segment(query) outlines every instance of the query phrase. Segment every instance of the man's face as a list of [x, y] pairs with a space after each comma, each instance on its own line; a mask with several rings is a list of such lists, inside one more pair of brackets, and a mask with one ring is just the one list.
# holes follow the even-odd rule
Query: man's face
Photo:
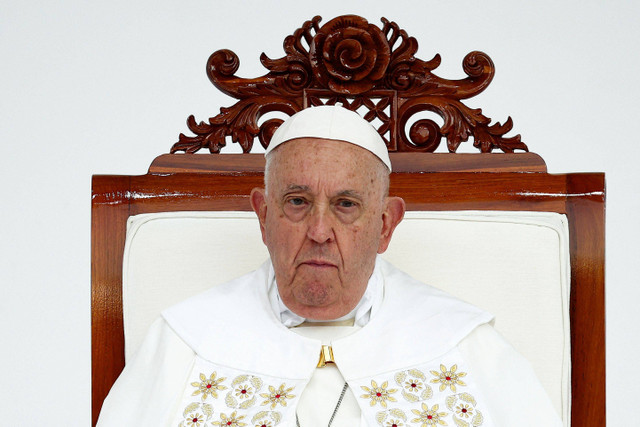
[[252, 205], [259, 217], [263, 239], [268, 248], [274, 268], [280, 296], [287, 307], [303, 317], [321, 320], [335, 319], [349, 313], [362, 297], [374, 267], [376, 254], [386, 250], [393, 230], [402, 217], [404, 210], [402, 199], [385, 197], [385, 168], [373, 154], [358, 146], [338, 141], [301, 138], [284, 144], [271, 154], [267, 193], [260, 189], [254, 189], [251, 196]]

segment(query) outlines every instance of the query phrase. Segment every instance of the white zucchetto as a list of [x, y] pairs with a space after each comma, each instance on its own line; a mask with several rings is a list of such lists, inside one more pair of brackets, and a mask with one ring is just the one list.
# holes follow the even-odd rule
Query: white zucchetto
[[375, 128], [357, 113], [340, 106], [325, 105], [314, 107], [306, 108], [285, 120], [275, 132], [265, 152], [265, 156], [282, 143], [299, 138], [316, 138], [343, 141], [359, 146], [369, 151], [379, 158], [391, 172], [391, 165], [386, 144]]

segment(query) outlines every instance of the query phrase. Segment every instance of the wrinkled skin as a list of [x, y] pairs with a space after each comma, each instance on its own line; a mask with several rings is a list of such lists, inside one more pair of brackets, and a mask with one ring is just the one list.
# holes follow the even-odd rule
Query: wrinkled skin
[[302, 317], [319, 320], [336, 319], [349, 313], [361, 299], [374, 268], [376, 254], [386, 251], [394, 229], [404, 216], [404, 201], [398, 197], [386, 197], [388, 173], [381, 161], [368, 151], [355, 145], [339, 141], [308, 138], [300, 138], [281, 145], [271, 153], [266, 190], [257, 188], [251, 192], [251, 204], [259, 219], [263, 240], [268, 248], [274, 268], [280, 296], [287, 307]]

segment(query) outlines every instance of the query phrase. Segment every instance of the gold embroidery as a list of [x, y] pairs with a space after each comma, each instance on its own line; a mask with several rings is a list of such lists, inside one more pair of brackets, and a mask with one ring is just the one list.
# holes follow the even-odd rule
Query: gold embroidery
[[460, 404], [455, 407], [456, 414], [461, 417], [468, 418], [473, 415], [473, 408], [470, 406], [466, 404]]
[[435, 405], [431, 408], [423, 402], [422, 405], [422, 411], [414, 409], [411, 411], [419, 417], [410, 421], [415, 422], [422, 423], [420, 427], [425, 427], [437, 425], [448, 425], [443, 419], [447, 414], [446, 412], [438, 412], [439, 405]]
[[402, 387], [401, 394], [404, 399], [410, 402], [416, 402], [430, 399], [433, 395], [433, 390], [429, 385], [425, 383], [427, 380], [426, 376], [419, 370], [415, 369], [411, 369], [407, 371], [401, 371], [395, 374], [394, 378], [397, 384]]
[[187, 427], [200, 427], [205, 422], [204, 417], [204, 415], [202, 415], [196, 412], [197, 413], [192, 413], [188, 415], [185, 421]]
[[446, 405], [450, 410], [455, 412], [452, 417], [457, 427], [477, 427], [482, 425], [484, 420], [481, 412], [477, 410], [475, 397], [468, 393], [462, 393], [453, 395], [446, 398]]
[[277, 404], [284, 406], [288, 405], [286, 399], [291, 399], [295, 397], [295, 395], [287, 394], [294, 389], [294, 387], [286, 388], [284, 383], [277, 389], [272, 386], [269, 386], [269, 393], [261, 393], [260, 396], [266, 399], [261, 405], [270, 405], [272, 410], [276, 408]]
[[396, 408], [392, 408], [394, 409], [390, 409], [376, 413], [376, 420], [378, 424], [384, 427], [404, 427], [407, 420], [407, 417], [403, 410]]
[[377, 384], [373, 379], [371, 382], [371, 389], [365, 386], [361, 386], [362, 389], [368, 393], [361, 395], [361, 398], [371, 399], [370, 406], [374, 406], [378, 403], [385, 408], [387, 407], [387, 401], [395, 402], [397, 401], [391, 394], [397, 392], [397, 389], [387, 389], [388, 383], [387, 381], [383, 382], [379, 387]]
[[456, 373], [457, 365], [454, 364], [449, 370], [443, 365], [441, 363], [440, 367], [441, 373], [434, 370], [430, 371], [436, 378], [431, 380], [432, 383], [441, 383], [439, 390], [444, 391], [448, 386], [452, 392], [456, 392], [456, 384], [463, 386], [466, 386], [466, 384], [458, 378], [466, 376], [466, 373], [462, 372]]
[[422, 388], [424, 387], [423, 383], [420, 380], [411, 378], [404, 383], [404, 388], [405, 388], [407, 392], [415, 393], [419, 393]]
[[200, 373], [200, 382], [194, 382], [190, 384], [198, 389], [191, 394], [195, 396], [202, 393], [201, 399], [204, 400], [210, 395], [214, 398], [218, 398], [217, 390], [223, 390], [227, 388], [226, 386], [219, 384], [227, 378], [222, 378], [216, 379], [217, 372], [213, 372], [208, 379], [203, 373]]
[[240, 420], [246, 417], [242, 415], [237, 415], [237, 411], [233, 411], [229, 416], [223, 413], [220, 414], [220, 421], [216, 421], [211, 424], [217, 426], [241, 427], [248, 425]]
[[241, 385], [235, 389], [235, 396], [239, 398], [240, 399], [246, 399], [250, 398], [253, 394], [253, 388], [247, 385], [248, 384], [245, 384]]
[[256, 403], [256, 393], [258, 393], [262, 387], [263, 381], [258, 377], [250, 375], [240, 375], [233, 380], [230, 386], [230, 391], [226, 394], [225, 403], [229, 408], [248, 409]]
[[182, 421], [179, 425], [179, 427], [207, 427], [202, 424], [211, 417], [213, 413], [213, 408], [211, 404], [203, 403], [193, 402], [186, 407], [183, 412], [183, 417]]
[[[195, 368], [193, 375], [197, 381], [189, 383], [197, 389], [188, 400], [181, 416], [177, 415], [175, 422], [176, 427], [280, 427], [284, 414], [273, 410], [278, 405], [287, 406], [287, 401], [296, 397], [292, 392], [296, 386], [287, 387], [285, 383], [276, 388], [270, 385], [268, 393], [260, 393], [266, 385], [261, 377], [249, 374], [242, 374], [234, 377], [231, 382], [223, 375], [218, 376], [218, 372], [213, 372], [208, 376], [201, 371], [202, 368]], [[262, 404], [271, 406], [263, 409], [258, 407], [257, 402], [261, 395], [265, 400]], [[219, 411], [226, 403], [229, 412]], [[192, 389], [187, 391], [187, 395], [191, 394]], [[226, 390], [222, 396], [220, 390]], [[214, 411], [214, 404], [218, 410]], [[227, 373], [221, 370], [220, 374]]]
[[278, 412], [261, 411], [254, 415], [251, 421], [256, 427], [273, 427], [279, 424], [283, 416]]

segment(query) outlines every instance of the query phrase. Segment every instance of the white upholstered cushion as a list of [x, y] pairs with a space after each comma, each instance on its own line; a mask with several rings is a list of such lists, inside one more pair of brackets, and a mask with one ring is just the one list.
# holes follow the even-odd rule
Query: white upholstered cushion
[[[567, 424], [570, 406], [569, 261], [568, 229], [565, 216], [553, 213], [527, 212], [460, 211], [456, 212], [408, 212], [394, 234], [391, 245], [383, 257], [411, 275], [491, 312], [496, 316], [495, 327], [515, 348], [529, 359], [557, 409]], [[268, 253], [261, 240], [257, 219], [252, 212], [167, 212], [129, 217], [123, 267], [123, 300], [126, 355], [127, 359], [135, 352], [148, 327], [164, 308], [219, 283], [230, 280], [256, 268], [267, 258]]]

